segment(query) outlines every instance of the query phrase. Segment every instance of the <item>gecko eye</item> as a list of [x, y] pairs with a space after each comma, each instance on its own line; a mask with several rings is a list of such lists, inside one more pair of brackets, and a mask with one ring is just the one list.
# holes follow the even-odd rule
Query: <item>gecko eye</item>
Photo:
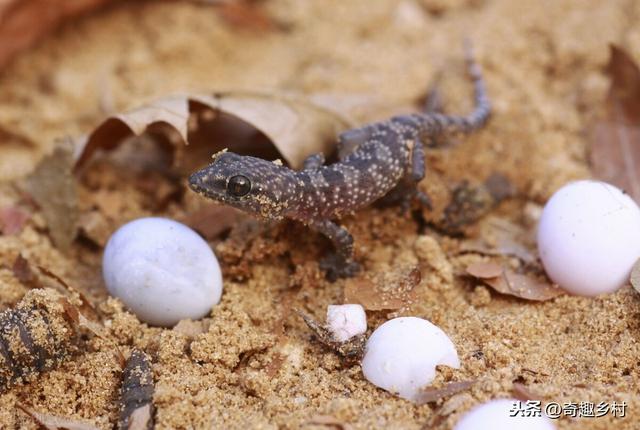
[[227, 187], [227, 192], [231, 195], [235, 197], [241, 197], [249, 193], [251, 189], [251, 184], [250, 180], [246, 177], [242, 175], [237, 175], [232, 177], [228, 180]]

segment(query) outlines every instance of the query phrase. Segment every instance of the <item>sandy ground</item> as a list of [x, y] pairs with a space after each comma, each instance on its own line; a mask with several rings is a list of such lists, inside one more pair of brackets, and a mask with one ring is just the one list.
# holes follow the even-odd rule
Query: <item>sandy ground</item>
[[[540, 205], [565, 181], [590, 175], [586, 161], [588, 123], [602, 112], [608, 81], [602, 69], [608, 58], [608, 42], [616, 42], [637, 55], [640, 51], [640, 1], [388, 0], [314, 1], [268, 0], [263, 7], [278, 25], [263, 32], [230, 25], [209, 5], [192, 2], [149, 2], [119, 6], [65, 26], [63, 30], [13, 62], [0, 77], [0, 126], [7, 132], [0, 136], [0, 179], [10, 181], [29, 173], [42, 155], [50, 151], [56, 137], [86, 133], [108, 114], [172, 93], [238, 89], [284, 91], [327, 98], [359, 123], [416, 108], [439, 72], [447, 112], [460, 112], [472, 106], [462, 61], [462, 38], [471, 37], [483, 67], [495, 113], [487, 127], [453, 148], [432, 150], [427, 157], [431, 170], [423, 186], [430, 190], [430, 180], [451, 183], [464, 179], [480, 181], [496, 171], [507, 176], [519, 193], [494, 211], [500, 216], [526, 222], [526, 209]], [[358, 255], [367, 273], [377, 273], [417, 264], [424, 274], [414, 301], [398, 312], [369, 312], [370, 328], [398, 314], [426, 317], [452, 337], [462, 362], [461, 370], [442, 369], [436, 382], [478, 380], [469, 390], [427, 405], [412, 405], [364, 381], [359, 365], [343, 365], [337, 356], [318, 343], [291, 308], [298, 308], [322, 320], [328, 304], [342, 302], [345, 287], [354, 280], [324, 281], [316, 261], [327, 248], [325, 241], [292, 224], [259, 228], [252, 236], [239, 232], [211, 242], [222, 261], [226, 284], [222, 302], [196, 331], [148, 328], [106, 295], [100, 273], [101, 247], [79, 239], [66, 254], [53, 247], [40, 214], [36, 213], [19, 234], [0, 236], [0, 307], [11, 308], [28, 289], [13, 276], [10, 266], [18, 254], [51, 269], [97, 302], [110, 337], [127, 353], [135, 345], [153, 356], [157, 428], [328, 428], [317, 419], [327, 416], [356, 428], [450, 428], [465, 411], [484, 400], [511, 395], [514, 381], [525, 385], [545, 402], [627, 402], [627, 416], [558, 420], [558, 429], [634, 429], [640, 420], [640, 312], [638, 295], [629, 287], [596, 299], [563, 296], [540, 304], [500, 295], [457, 274], [465, 259], [448, 254], [455, 241], [436, 234], [396, 208], [366, 209], [344, 221], [355, 236]], [[75, 357], [26, 386], [17, 387], [0, 396], [1, 428], [37, 428], [32, 419], [14, 408], [17, 400], [39, 411], [87, 420], [106, 430], [116, 422], [121, 369], [109, 342], [91, 337]], [[106, 235], [128, 220], [153, 213], [183, 220], [200, 202], [190, 192], [164, 206], [150, 200], [131, 171], [107, 162], [94, 165], [80, 184], [80, 212], [109, 212], [101, 224]], [[23, 197], [6, 181], [0, 191], [0, 206], [11, 206]]]

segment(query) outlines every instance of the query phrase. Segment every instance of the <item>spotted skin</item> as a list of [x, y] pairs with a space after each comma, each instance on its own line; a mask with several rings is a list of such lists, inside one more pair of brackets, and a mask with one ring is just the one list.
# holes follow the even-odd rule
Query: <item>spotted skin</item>
[[346, 229], [333, 222], [384, 197], [397, 201], [406, 207], [415, 198], [425, 206], [431, 205], [428, 197], [416, 189], [416, 184], [425, 176], [424, 145], [429, 139], [452, 133], [468, 133], [483, 126], [490, 114], [490, 106], [479, 66], [474, 61], [469, 50], [467, 58], [470, 75], [474, 82], [475, 108], [468, 116], [450, 116], [435, 112], [419, 113], [396, 117], [342, 133], [339, 138], [339, 162], [325, 166], [323, 154], [310, 155], [301, 171], [291, 170], [280, 163], [224, 151], [215, 155], [212, 163], [190, 176], [189, 183], [193, 190], [206, 197], [266, 219], [279, 220], [285, 218], [296, 220], [325, 235], [332, 241], [338, 252], [322, 260], [321, 265], [330, 279], [353, 276], [360, 268], [353, 258], [353, 239]]

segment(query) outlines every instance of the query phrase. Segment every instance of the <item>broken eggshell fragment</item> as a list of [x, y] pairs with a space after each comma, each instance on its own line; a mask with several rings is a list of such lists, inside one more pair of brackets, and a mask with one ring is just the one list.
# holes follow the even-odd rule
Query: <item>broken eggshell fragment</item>
[[367, 326], [366, 314], [362, 305], [358, 304], [345, 304], [341, 305], [329, 305], [327, 309], [327, 327], [332, 333], [335, 340], [339, 342], [344, 342], [355, 336], [366, 332]]
[[460, 364], [456, 349], [449, 337], [439, 328], [425, 319], [414, 317], [399, 317], [386, 322], [376, 329], [368, 340], [366, 346], [362, 366], [363, 374], [368, 381], [379, 387], [396, 394], [405, 399], [414, 401], [418, 399], [421, 389], [429, 385], [435, 377], [436, 365], [444, 365], [459, 369]]
[[157, 326], [172, 326], [184, 319], [199, 319], [208, 314], [212, 307], [220, 301], [222, 290], [222, 277], [218, 261], [208, 244], [193, 230], [178, 222], [163, 218], [150, 217], [134, 220], [119, 228], [111, 237], [106, 246], [103, 258], [103, 275], [107, 288], [112, 295], [119, 298], [141, 321]]

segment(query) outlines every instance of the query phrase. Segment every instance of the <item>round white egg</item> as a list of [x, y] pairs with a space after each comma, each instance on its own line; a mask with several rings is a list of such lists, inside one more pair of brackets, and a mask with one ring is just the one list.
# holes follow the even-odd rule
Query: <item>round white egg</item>
[[523, 416], [522, 412], [514, 413], [521, 409], [525, 409], [527, 405], [521, 404], [521, 407], [513, 406], [521, 401], [514, 399], [495, 399], [475, 407], [465, 414], [455, 425], [454, 430], [555, 430], [555, 426], [549, 418], [543, 415], [539, 416]]
[[335, 340], [340, 342], [344, 342], [357, 335], [365, 333], [367, 328], [366, 314], [362, 305], [358, 304], [345, 304], [341, 305], [329, 305], [327, 309], [327, 326], [332, 333]]
[[376, 329], [367, 341], [365, 352], [362, 362], [362, 370], [366, 379], [375, 385], [408, 400], [416, 400], [422, 388], [430, 384], [434, 379], [437, 365], [445, 365], [456, 368], [461, 365], [454, 345], [447, 335], [439, 328], [427, 320], [415, 317], [401, 317], [387, 321]]
[[150, 217], [135, 220], [124, 225], [112, 235], [106, 246], [103, 258], [103, 275], [107, 288], [112, 295], [119, 298], [141, 321], [160, 326], [172, 326], [182, 319], [198, 319], [208, 314], [213, 306], [219, 302], [222, 294], [222, 278], [219, 264], [209, 245], [193, 230], [178, 222], [163, 218]]
[[592, 296], [615, 291], [627, 282], [634, 262], [640, 257], [640, 210], [635, 202], [626, 194], [614, 186], [600, 181], [584, 180], [569, 183], [557, 191], [546, 204], [541, 215], [537, 236], [539, 254], [548, 276], [563, 289], [577, 295]]

